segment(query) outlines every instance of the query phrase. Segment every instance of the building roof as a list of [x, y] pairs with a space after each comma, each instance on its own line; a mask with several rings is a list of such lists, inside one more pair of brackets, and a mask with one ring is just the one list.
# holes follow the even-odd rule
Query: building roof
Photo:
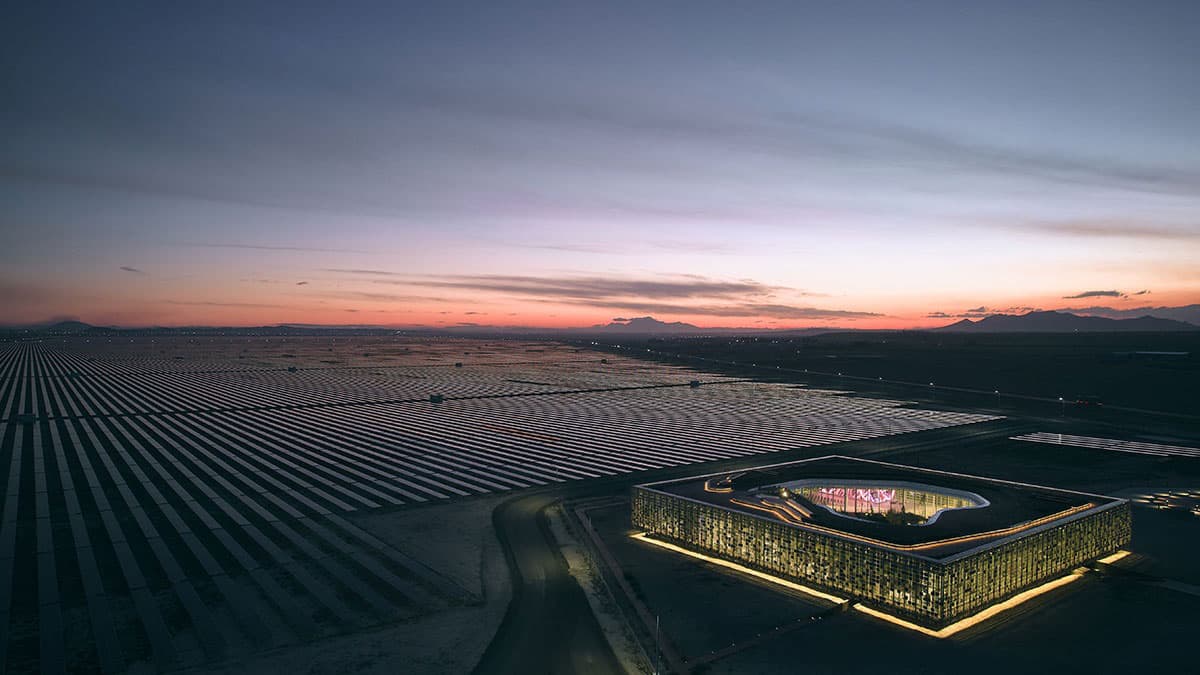
[[[861, 459], [831, 456], [648, 484], [640, 487], [667, 493], [797, 527], [822, 532], [925, 557], [940, 559], [1023, 534], [1122, 501], [1104, 496]], [[787, 499], [780, 499], [778, 485], [808, 484], [848, 485], [856, 488], [940, 488], [950, 494], [970, 495], [982, 499], [972, 508], [954, 508], [939, 512], [925, 524], [909, 525], [836, 513], [819, 502], [823, 495], [810, 499], [796, 489], [786, 491]]]

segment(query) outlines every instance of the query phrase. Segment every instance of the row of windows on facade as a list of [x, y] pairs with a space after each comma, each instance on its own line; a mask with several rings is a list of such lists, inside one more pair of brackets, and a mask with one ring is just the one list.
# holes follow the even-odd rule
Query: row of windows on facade
[[643, 491], [634, 499], [634, 522], [644, 529], [759, 568], [879, 602], [904, 615], [946, 617], [964, 614], [1078, 564], [1112, 551], [1128, 542], [1128, 509], [1110, 509], [946, 565], [692, 502]]

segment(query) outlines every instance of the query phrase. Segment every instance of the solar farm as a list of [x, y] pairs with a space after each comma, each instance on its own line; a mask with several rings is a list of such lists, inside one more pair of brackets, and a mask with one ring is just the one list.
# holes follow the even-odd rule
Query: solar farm
[[354, 523], [359, 514], [546, 485], [982, 422], [993, 416], [916, 409], [903, 401], [859, 398], [840, 392], [749, 381], [592, 352], [551, 342], [446, 340], [435, 343], [400, 337], [347, 339], [207, 337], [187, 338], [64, 339], [0, 344], [0, 485], [4, 486], [0, 527], [0, 670], [7, 672], [125, 672], [132, 669], [175, 670], [221, 663], [240, 656], [385, 624], [476, 601], [470, 592]]
[[1012, 440], [1095, 449], [1108, 451], [1164, 457], [1175, 456], [1196, 458], [1200, 457], [1200, 449], [1157, 443], [1109, 439], [1058, 433], [1037, 432], [1013, 437]]

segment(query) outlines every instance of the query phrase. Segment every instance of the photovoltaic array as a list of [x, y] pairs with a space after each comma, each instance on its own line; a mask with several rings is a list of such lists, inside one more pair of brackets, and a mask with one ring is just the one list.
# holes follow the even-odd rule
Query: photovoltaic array
[[266, 339], [77, 339], [0, 344], [0, 485], [4, 485], [0, 530], [0, 666], [11, 672], [122, 672], [142, 661], [161, 671], [217, 663], [250, 653], [408, 618], [478, 599], [432, 569], [364, 530], [354, 520], [364, 513], [540, 485], [989, 421], [988, 416], [913, 409], [898, 401], [859, 398], [782, 384], [763, 384], [539, 342], [423, 342], [398, 338], [355, 342], [314, 338], [270, 342]]

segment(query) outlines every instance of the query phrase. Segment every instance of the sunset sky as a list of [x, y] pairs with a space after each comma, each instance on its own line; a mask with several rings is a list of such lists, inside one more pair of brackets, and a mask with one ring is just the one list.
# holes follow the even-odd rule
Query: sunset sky
[[704, 326], [876, 328], [942, 325], [960, 317], [1038, 309], [1174, 307], [1200, 302], [1200, 2], [951, 2], [329, 3], [197, 3], [191, 11], [166, 3], [22, 3], [0, 26], [3, 81], [0, 116], [0, 324], [70, 317], [105, 325], [261, 325], [285, 322], [334, 324], [583, 326], [645, 314]]

